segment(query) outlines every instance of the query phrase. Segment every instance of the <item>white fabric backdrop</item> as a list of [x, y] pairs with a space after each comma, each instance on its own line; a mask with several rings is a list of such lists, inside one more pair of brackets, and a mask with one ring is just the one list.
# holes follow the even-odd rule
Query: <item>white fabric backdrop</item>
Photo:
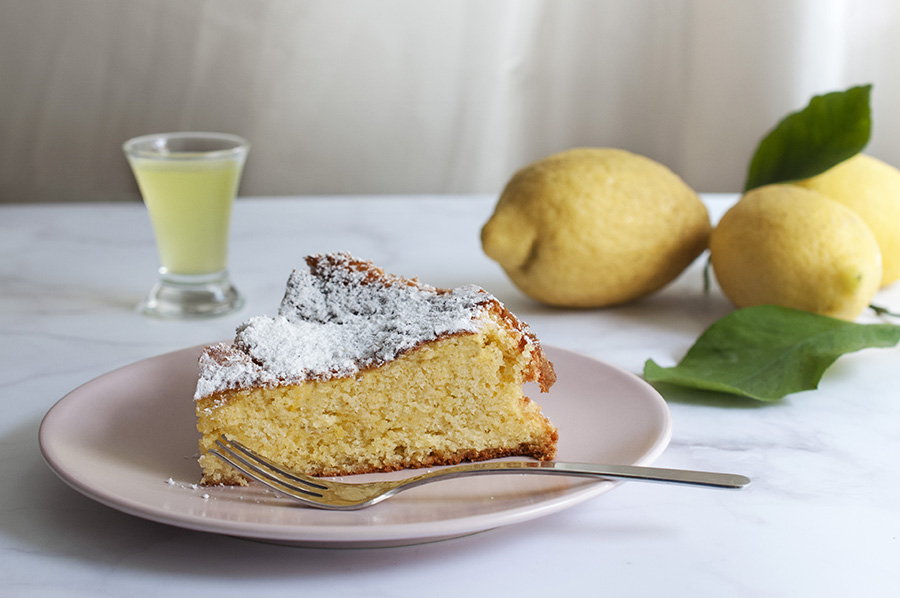
[[668, 165], [699, 192], [739, 191], [755, 143], [781, 116], [804, 105], [812, 94], [874, 82], [874, 133], [868, 152], [900, 166], [900, 88], [895, 65], [900, 54], [900, 3], [892, 0], [380, 0], [0, 0], [0, 202], [135, 199], [138, 194], [119, 147], [129, 136], [169, 130], [218, 130], [244, 135], [253, 143], [241, 194], [498, 192], [516, 168], [544, 155], [578, 145], [615, 146], [641, 153]]

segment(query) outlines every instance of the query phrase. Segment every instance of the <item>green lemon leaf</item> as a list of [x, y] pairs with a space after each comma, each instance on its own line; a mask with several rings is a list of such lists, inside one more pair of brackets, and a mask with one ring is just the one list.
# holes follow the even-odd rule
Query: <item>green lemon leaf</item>
[[842, 354], [872, 347], [891, 347], [900, 342], [900, 326], [889, 324], [858, 324], [794, 309], [775, 306], [758, 306], [736, 310], [712, 324], [700, 337], [678, 365], [668, 368], [661, 367], [651, 360], [645, 362], [644, 377], [649, 382], [662, 382], [692, 388], [724, 392], [764, 401], [773, 401], [793, 392], [815, 389], [827, 368]]
[[851, 88], [842, 92], [835, 92], [813, 97], [806, 108], [785, 117], [760, 143], [751, 161], [744, 192], [763, 185], [804, 179], [817, 175], [860, 152], [868, 143], [871, 131], [870, 96], [872, 85], [864, 85]]

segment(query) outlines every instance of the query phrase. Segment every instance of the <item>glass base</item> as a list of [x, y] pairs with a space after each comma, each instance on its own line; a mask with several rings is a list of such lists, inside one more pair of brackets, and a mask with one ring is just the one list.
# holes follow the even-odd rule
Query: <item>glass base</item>
[[234, 312], [243, 306], [244, 298], [230, 282], [227, 271], [212, 274], [188, 276], [161, 273], [159, 280], [139, 308], [143, 314], [164, 319], [186, 319], [207, 318], [221, 316]]

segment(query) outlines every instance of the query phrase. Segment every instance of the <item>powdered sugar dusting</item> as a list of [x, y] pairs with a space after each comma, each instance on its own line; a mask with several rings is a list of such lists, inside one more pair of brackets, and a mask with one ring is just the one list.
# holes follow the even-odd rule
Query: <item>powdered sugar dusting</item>
[[271, 372], [267, 371], [253, 361], [246, 353], [236, 350], [233, 346], [226, 344], [218, 344], [206, 348], [199, 359], [200, 374], [195, 394], [195, 400], [223, 390], [244, 388], [254, 384], [270, 386], [278, 383], [278, 378]]
[[443, 336], [477, 331], [480, 326], [478, 315], [483, 307], [496, 299], [474, 284], [451, 290], [440, 290], [418, 282], [388, 275], [368, 262], [358, 261], [345, 253], [307, 257], [308, 270], [295, 270], [289, 278], [285, 294], [276, 317], [257, 316], [238, 327], [234, 348], [222, 345], [208, 349], [201, 360], [201, 374], [195, 397], [200, 398], [224, 389], [297, 383], [305, 380], [352, 376], [360, 370], [381, 365], [422, 344]]

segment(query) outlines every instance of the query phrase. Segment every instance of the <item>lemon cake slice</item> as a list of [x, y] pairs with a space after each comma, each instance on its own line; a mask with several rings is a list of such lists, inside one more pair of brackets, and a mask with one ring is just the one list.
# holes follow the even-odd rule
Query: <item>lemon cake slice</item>
[[523, 392], [524, 382], [535, 382], [544, 393], [555, 382], [555, 374], [535, 335], [494, 297], [476, 285], [444, 290], [386, 273], [380, 268], [342, 252], [305, 258], [308, 268], [292, 272], [277, 317], [256, 316], [238, 327], [234, 342], [208, 346], [200, 356], [200, 373], [195, 396], [203, 484], [246, 484], [245, 477], [208, 452], [222, 433], [277, 462], [312, 475], [345, 475], [424, 467], [509, 456], [525, 456], [547, 461], [555, 457], [558, 431]]

